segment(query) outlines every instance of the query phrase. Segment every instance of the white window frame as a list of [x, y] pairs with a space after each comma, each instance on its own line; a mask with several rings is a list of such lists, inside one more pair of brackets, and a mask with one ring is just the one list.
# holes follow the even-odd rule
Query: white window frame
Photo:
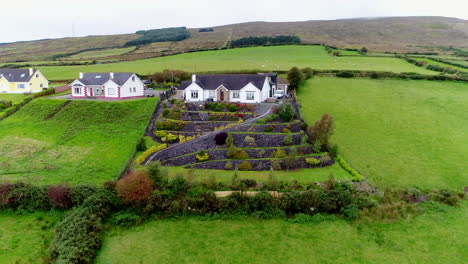
[[[255, 100], [255, 92], [253, 91], [247, 91], [246, 94], [246, 100]], [[252, 95], [251, 97], [248, 95]]]
[[25, 89], [25, 87], [26, 89], [25, 84], [17, 84], [17, 88], [20, 89]]
[[233, 98], [240, 98], [240, 92], [238, 91], [233, 91]]
[[74, 93], [77, 94], [81, 94], [82, 92], [81, 91], [81, 87], [74, 87]]
[[216, 95], [215, 91], [216, 90], [209, 90], [209, 98], [215, 98], [215, 93]]
[[134, 87], [133, 90], [134, 93], [136, 93], [136, 87]]
[[108, 88], [107, 91], [107, 95], [115, 95], [115, 89], [113, 88]]
[[132, 93], [132, 88], [130, 86], [129, 90], [129, 93]]
[[197, 90], [193, 90], [189, 91], [191, 92], [191, 98], [194, 99], [198, 99], [199, 97], [199, 91]]

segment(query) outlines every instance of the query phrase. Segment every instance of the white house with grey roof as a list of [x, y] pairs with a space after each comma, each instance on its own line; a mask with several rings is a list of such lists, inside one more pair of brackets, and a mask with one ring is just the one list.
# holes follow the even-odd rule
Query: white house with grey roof
[[118, 73], [110, 72], [108, 73], [80, 73], [79, 78], [74, 81], [70, 84], [72, 97], [78, 98], [83, 97], [105, 98], [112, 99], [142, 97], [144, 96], [144, 83], [135, 73]]
[[247, 103], [260, 103], [272, 97], [274, 92], [277, 88], [277, 77], [276, 73], [266, 73], [264, 74], [222, 74], [200, 75], [194, 74], [191, 81], [184, 81], [178, 88], [184, 99], [189, 102], [204, 101], [210, 100], [215, 101]]

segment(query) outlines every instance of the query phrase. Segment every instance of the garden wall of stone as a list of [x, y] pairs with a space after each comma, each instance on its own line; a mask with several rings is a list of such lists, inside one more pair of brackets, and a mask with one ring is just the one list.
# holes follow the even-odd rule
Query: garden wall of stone
[[[235, 146], [244, 148], [245, 147], [279, 147], [286, 146], [283, 141], [288, 134], [270, 134], [266, 133], [262, 134], [256, 134], [242, 133], [238, 134], [234, 133], [231, 133], [233, 137]], [[301, 141], [301, 134], [292, 134], [293, 141], [292, 145], [299, 145]], [[246, 135], [252, 137], [255, 139], [255, 144], [248, 144], [245, 140]]]

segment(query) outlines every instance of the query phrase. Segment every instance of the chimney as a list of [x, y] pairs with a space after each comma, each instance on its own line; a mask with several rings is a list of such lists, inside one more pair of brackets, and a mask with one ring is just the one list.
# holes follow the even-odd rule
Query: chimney
[[194, 73], [192, 76], [192, 82], [196, 82], [196, 76]]
[[83, 79], [83, 74], [84, 76], [83, 72], [80, 72], [79, 75], [79, 79]]
[[30, 76], [33, 75], [33, 68], [29, 68], [29, 74]]
[[114, 77], [114, 73], [112, 72], [110, 72], [110, 79], [113, 79]]

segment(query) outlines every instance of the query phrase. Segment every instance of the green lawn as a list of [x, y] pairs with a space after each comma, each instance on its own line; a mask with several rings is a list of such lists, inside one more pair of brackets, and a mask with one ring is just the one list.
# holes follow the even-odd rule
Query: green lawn
[[27, 98], [31, 96], [31, 95], [18, 94], [14, 94], [0, 93], [0, 100], [5, 100], [12, 101], [13, 104], [18, 103]]
[[22, 263], [26, 264], [33, 263], [43, 263], [42, 258], [48, 256], [48, 246], [53, 237], [53, 228], [60, 220], [60, 214], [56, 213], [38, 213], [23, 215], [18, 215], [10, 212], [0, 211], [0, 263]]
[[[447, 60], [450, 62], [466, 66], [467, 68], [468, 66], [468, 60]], [[468, 69], [465, 69], [465, 71], [468, 71]]]
[[20, 111], [0, 122], [0, 165], [0, 179], [36, 181], [40, 183], [57, 183], [66, 182], [71, 184], [92, 183], [99, 184], [115, 178], [124, 167], [135, 147], [137, 139], [141, 136], [154, 109], [157, 98], [118, 102], [73, 101], [52, 118], [47, 120], [45, 119], [66, 101], [62, 100], [37, 99], [23, 107]]
[[443, 206], [437, 210], [432, 209], [415, 218], [401, 220], [391, 223], [363, 223], [351, 224], [343, 220], [313, 224], [295, 224], [282, 220], [217, 220], [205, 221], [192, 218], [184, 218], [180, 220], [154, 220], [129, 229], [114, 227], [106, 234], [103, 246], [98, 255], [96, 263], [103, 264], [138, 263], [347, 263], [466, 263], [468, 256], [468, 230], [465, 225], [468, 214], [468, 204], [466, 200], [461, 206], [455, 208]]
[[423, 58], [413, 57], [413, 59], [415, 59], [419, 61], [423, 61], [427, 62], [427, 65], [437, 65], [443, 67], [449, 67], [453, 69], [461, 71], [468, 72], [468, 69], [456, 66], [455, 66], [448, 64], [436, 61], [431, 59]]
[[120, 55], [126, 53], [127, 53], [135, 49], [135, 47], [128, 47], [124, 48], [121, 48], [105, 49], [89, 51], [82, 52], [65, 58], [63, 59], [68, 60], [78, 60], [95, 58], [100, 57], [104, 57], [116, 55]]
[[[309, 169], [302, 169], [287, 171], [274, 171], [272, 175], [276, 176], [279, 180], [291, 181], [289, 180], [297, 180], [301, 182], [316, 182], [325, 181], [331, 174], [337, 179], [349, 179], [350, 175], [345, 171], [342, 168], [339, 164], [336, 163], [329, 167]], [[219, 170], [197, 169], [187, 169], [176, 167], [168, 167], [169, 176], [174, 177], [177, 175], [182, 175], [190, 178], [195, 181], [202, 181], [207, 180], [211, 177], [216, 177], [216, 180], [225, 183], [230, 183], [233, 175], [235, 171]], [[238, 171], [239, 178], [245, 178], [254, 179], [260, 182], [264, 182], [268, 180], [270, 173], [269, 171]]]
[[302, 116], [311, 124], [326, 112], [335, 118], [336, 132], [331, 141], [338, 143], [341, 152], [349, 163], [372, 182], [380, 186], [415, 186], [429, 188], [450, 188], [459, 190], [468, 183], [468, 110], [468, 83], [458, 82], [353, 79], [326, 78], [313, 78], [299, 91]]
[[408, 63], [401, 59], [395, 58], [357, 56], [331, 57], [322, 46], [278, 46], [276, 47], [259, 47], [197, 52], [157, 58], [115, 63], [91, 65], [67, 66], [56, 67], [52, 66], [40, 67], [41, 71], [51, 80], [70, 79], [77, 78], [79, 72], [105, 72], [109, 71], [122, 72], [128, 71], [143, 74], [150, 74], [167, 68], [186, 70], [192, 72], [247, 70], [272, 71], [281, 70], [289, 70], [292, 66], [309, 67], [317, 69], [368, 70], [402, 72], [415, 72], [425, 74], [434, 74], [434, 72]]

